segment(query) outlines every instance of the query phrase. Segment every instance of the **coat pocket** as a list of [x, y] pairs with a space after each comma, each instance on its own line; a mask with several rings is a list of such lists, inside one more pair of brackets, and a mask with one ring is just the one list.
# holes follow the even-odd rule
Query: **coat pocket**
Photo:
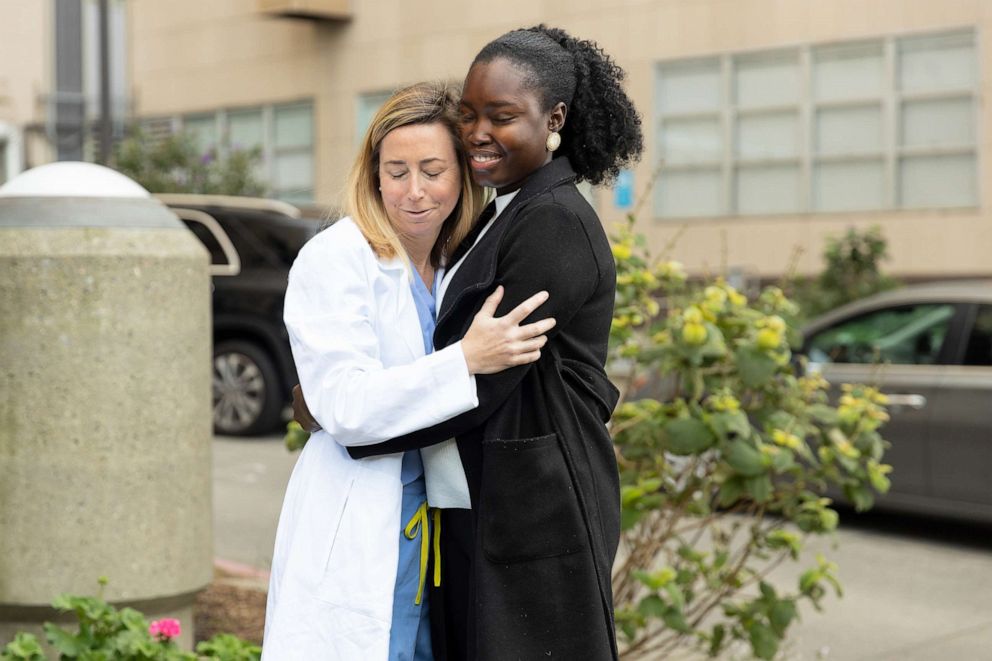
[[557, 433], [532, 438], [512, 440], [491, 440], [483, 442], [483, 471], [479, 511], [483, 550], [489, 561], [505, 563], [553, 557], [579, 552], [587, 546], [585, 530], [571, 478], [559, 444]]

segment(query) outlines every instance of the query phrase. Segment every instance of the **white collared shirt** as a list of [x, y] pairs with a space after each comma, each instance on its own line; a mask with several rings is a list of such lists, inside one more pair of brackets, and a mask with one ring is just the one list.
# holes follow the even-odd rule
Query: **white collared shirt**
[[475, 247], [519, 191], [519, 189], [512, 192], [498, 196], [492, 201], [495, 206], [495, 212], [493, 216], [481, 230], [472, 245], [459, 262], [453, 265], [450, 269], [446, 271], [438, 288], [436, 308], [440, 316], [442, 302], [448, 286], [452, 280], [453, 276], [464, 262], [470, 252]]

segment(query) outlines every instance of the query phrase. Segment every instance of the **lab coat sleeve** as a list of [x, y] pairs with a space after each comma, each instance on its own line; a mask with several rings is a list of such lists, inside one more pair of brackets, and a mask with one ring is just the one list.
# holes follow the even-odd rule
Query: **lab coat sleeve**
[[403, 365], [385, 366], [381, 361], [376, 326], [389, 330], [394, 319], [374, 318], [377, 313], [369, 268], [371, 258], [363, 238], [358, 243], [344, 231], [340, 241], [331, 241], [319, 235], [302, 250], [291, 270], [284, 306], [284, 316], [303, 394], [314, 419], [340, 444], [350, 446], [376, 443], [438, 423], [478, 405], [474, 378], [470, 374], [460, 345], [453, 345]]
[[[503, 284], [505, 292], [496, 314], [500, 317], [541, 289], [549, 291], [549, 299], [523, 323], [528, 323], [548, 317], [555, 317], [556, 325], [547, 335], [550, 342], [563, 329], [595, 290], [602, 276], [585, 230], [571, 211], [559, 205], [550, 204], [535, 207], [509, 231], [501, 247], [494, 285]], [[497, 374], [477, 375], [479, 406], [441, 423], [380, 444], [348, 449], [353, 458], [391, 453], [429, 446], [457, 436], [480, 425], [503, 403], [534, 365], [512, 367]]]

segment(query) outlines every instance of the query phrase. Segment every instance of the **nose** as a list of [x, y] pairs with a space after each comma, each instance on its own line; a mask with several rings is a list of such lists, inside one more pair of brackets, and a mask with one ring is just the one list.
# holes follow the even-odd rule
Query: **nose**
[[418, 200], [424, 196], [423, 182], [421, 174], [418, 172], [414, 172], [410, 178], [407, 193], [408, 198], [412, 200]]
[[491, 127], [489, 122], [482, 118], [480, 118], [463, 125], [462, 133], [463, 141], [467, 144], [478, 146], [491, 142], [491, 137], [490, 133]]

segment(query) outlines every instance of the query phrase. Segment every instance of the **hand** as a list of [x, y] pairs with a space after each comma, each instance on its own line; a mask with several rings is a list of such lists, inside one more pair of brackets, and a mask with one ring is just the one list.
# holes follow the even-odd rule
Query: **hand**
[[504, 294], [504, 287], [500, 286], [486, 299], [461, 343], [470, 374], [490, 374], [512, 367], [537, 361], [540, 357], [540, 350], [548, 340], [545, 335], [556, 323], [552, 317], [520, 327], [520, 323], [548, 299], [548, 292], [542, 291], [530, 297], [501, 318], [493, 317]]
[[305, 402], [300, 384], [298, 384], [292, 388], [293, 400], [292, 406], [294, 419], [303, 429], [312, 433], [321, 429], [321, 427], [313, 417]]

